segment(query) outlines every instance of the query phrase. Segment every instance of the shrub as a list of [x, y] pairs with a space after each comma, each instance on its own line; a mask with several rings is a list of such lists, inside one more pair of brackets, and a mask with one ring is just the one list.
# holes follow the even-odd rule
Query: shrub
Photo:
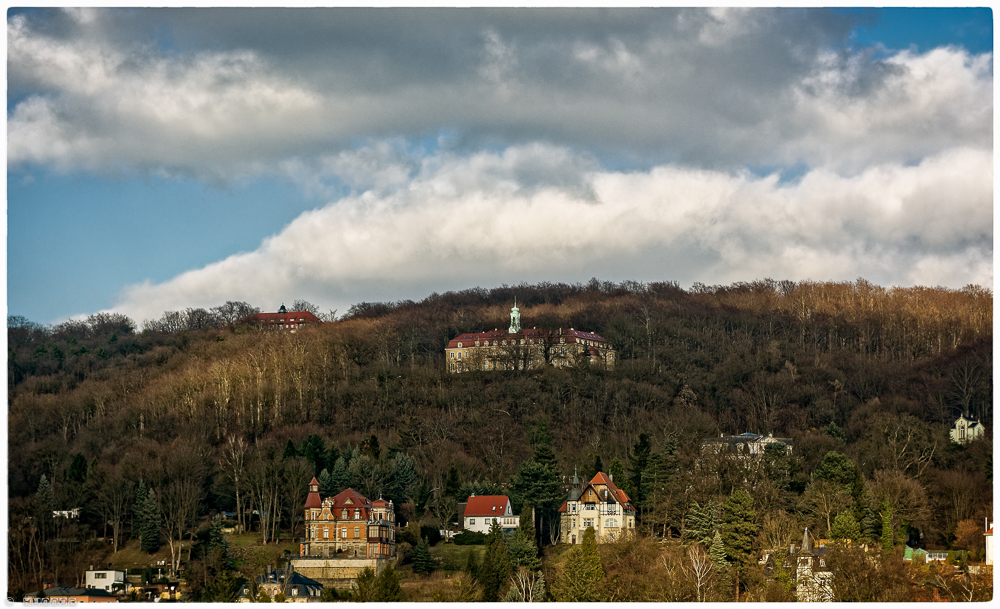
[[485, 545], [487, 538], [485, 534], [474, 531], [463, 531], [463, 532], [456, 534], [452, 541], [457, 545]]

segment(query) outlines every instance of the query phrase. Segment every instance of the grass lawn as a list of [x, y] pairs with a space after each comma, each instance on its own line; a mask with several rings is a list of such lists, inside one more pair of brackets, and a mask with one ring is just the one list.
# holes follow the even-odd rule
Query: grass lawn
[[451, 543], [440, 542], [435, 546], [430, 548], [431, 554], [438, 562], [438, 570], [449, 572], [460, 572], [464, 570], [468, 562], [469, 554], [471, 552], [475, 553], [477, 557], [477, 563], [481, 563], [484, 553], [485, 555], [486, 545], [458, 545]]

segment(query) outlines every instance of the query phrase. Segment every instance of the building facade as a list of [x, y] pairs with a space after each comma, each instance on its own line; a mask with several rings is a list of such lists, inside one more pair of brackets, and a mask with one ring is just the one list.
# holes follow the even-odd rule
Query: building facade
[[[276, 595], [283, 594], [286, 602], [320, 602], [324, 588], [323, 584], [296, 571], [278, 568], [272, 570], [256, 579], [258, 593], [263, 590], [274, 603]], [[238, 602], [256, 602], [257, 598], [252, 598], [250, 585], [245, 583], [238, 596]]]
[[131, 585], [126, 582], [126, 575], [124, 571], [110, 569], [98, 570], [91, 569], [85, 572], [85, 587], [87, 588], [104, 590], [110, 592], [127, 592]]
[[535, 328], [525, 329], [520, 328], [520, 313], [515, 304], [511, 312], [511, 324], [507, 331], [496, 330], [476, 333], [464, 333], [448, 342], [446, 349], [446, 366], [449, 372], [458, 373], [475, 370], [527, 370], [540, 368], [546, 365], [562, 368], [587, 364], [610, 369], [615, 365], [616, 353], [606, 339], [595, 333], [570, 329], [547, 330]]
[[768, 445], [777, 444], [783, 448], [786, 454], [792, 454], [793, 442], [792, 438], [775, 438], [770, 433], [766, 436], [746, 432], [737, 436], [726, 436], [722, 434], [717, 438], [710, 438], [702, 441], [701, 453], [714, 453], [733, 454], [750, 458], [762, 457]]
[[950, 437], [952, 442], [960, 444], [965, 444], [977, 439], [985, 436], [985, 427], [978, 421], [963, 415], [959, 417], [951, 427], [950, 432]]
[[274, 330], [281, 330], [293, 333], [308, 326], [314, 326], [322, 323], [314, 314], [308, 311], [287, 311], [283, 303], [276, 313], [259, 313], [252, 315], [249, 319], [249, 323], [257, 325], [265, 329]]
[[519, 525], [519, 516], [514, 515], [509, 498], [504, 495], [479, 496], [471, 495], [465, 506], [463, 514], [463, 529], [487, 534], [495, 521], [504, 531], [516, 529]]
[[348, 558], [375, 558], [386, 559], [395, 558], [396, 552], [394, 507], [391, 501], [380, 499], [372, 502], [352, 489], [348, 489], [333, 497], [321, 500], [318, 481], [314, 477], [309, 484], [309, 492], [305, 506], [305, 537], [300, 544], [300, 557], [333, 557], [341, 554]]
[[559, 510], [560, 516], [560, 538], [562, 543], [573, 544], [582, 543], [584, 533], [588, 527], [594, 527], [597, 543], [607, 543], [617, 538], [623, 533], [634, 529], [636, 511], [626, 493], [617, 487], [607, 474], [600, 472], [587, 484], [583, 486], [579, 477], [575, 473], [572, 481], [573, 485]]

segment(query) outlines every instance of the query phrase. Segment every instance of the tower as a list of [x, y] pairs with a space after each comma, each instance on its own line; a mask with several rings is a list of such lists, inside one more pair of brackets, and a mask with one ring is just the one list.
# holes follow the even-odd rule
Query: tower
[[514, 306], [511, 310], [511, 324], [509, 329], [509, 333], [513, 334], [519, 332], [521, 328], [520, 323], [520, 315], [519, 310], [516, 304], [516, 296]]

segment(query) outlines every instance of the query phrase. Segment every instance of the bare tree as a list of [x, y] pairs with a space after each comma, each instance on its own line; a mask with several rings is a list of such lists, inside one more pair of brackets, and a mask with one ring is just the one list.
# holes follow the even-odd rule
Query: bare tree
[[222, 462], [226, 474], [232, 482], [234, 489], [237, 519], [240, 530], [245, 531], [243, 498], [242, 493], [245, 482], [245, 461], [248, 446], [242, 436], [230, 435], [224, 448]]
[[[705, 602], [708, 591], [713, 579], [713, 572], [714, 565], [704, 547], [700, 544], [695, 543], [688, 547], [687, 556], [690, 566], [685, 565], [684, 570], [689, 579], [695, 584], [697, 602]], [[667, 566], [666, 561], [666, 557], [663, 557], [665, 569]]]
[[158, 495], [159, 505], [162, 521], [161, 527], [164, 534], [167, 538], [171, 553], [171, 571], [176, 574], [180, 566], [181, 546], [184, 536], [193, 525], [200, 499], [201, 491], [200, 485], [197, 481], [189, 479], [175, 479], [168, 483]]
[[94, 478], [101, 480], [100, 485], [95, 494], [95, 502], [98, 512], [104, 521], [106, 528], [109, 524], [112, 530], [113, 544], [113, 552], [117, 552], [123, 527], [131, 512], [131, 504], [135, 492], [131, 483], [127, 478], [123, 476], [119, 468], [115, 467], [109, 471], [100, 467], [95, 473]]

